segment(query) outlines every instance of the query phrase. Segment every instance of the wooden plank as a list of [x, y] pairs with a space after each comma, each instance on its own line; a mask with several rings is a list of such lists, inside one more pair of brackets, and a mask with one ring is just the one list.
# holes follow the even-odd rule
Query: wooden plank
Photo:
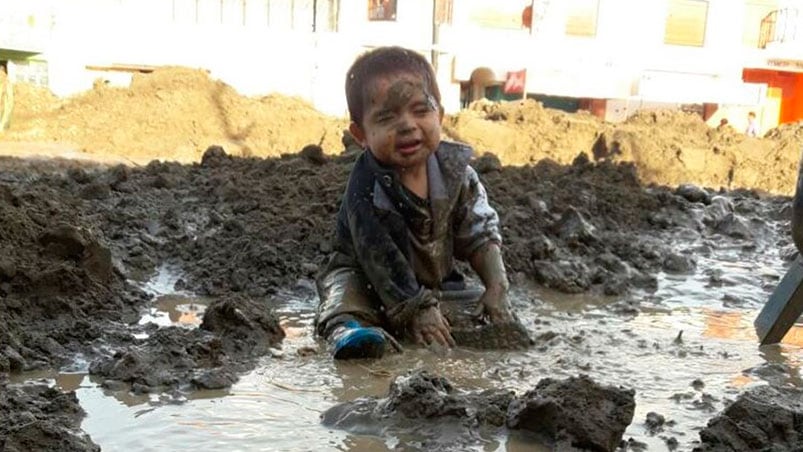
[[131, 64], [113, 64], [109, 65], [87, 65], [84, 67], [88, 70], [99, 71], [124, 72], [129, 72], [133, 73], [137, 72], [142, 73], [149, 73], [154, 71], [159, 66]]
[[803, 312], [803, 259], [798, 255], [766, 303], [754, 322], [755, 329], [761, 345], [779, 343]]

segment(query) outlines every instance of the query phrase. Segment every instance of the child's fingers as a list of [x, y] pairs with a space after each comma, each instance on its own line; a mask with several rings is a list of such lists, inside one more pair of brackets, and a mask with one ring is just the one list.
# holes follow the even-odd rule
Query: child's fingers
[[389, 333], [382, 329], [382, 333], [391, 345], [395, 352], [399, 353], [403, 353], [403, 348], [399, 342]]
[[473, 317], [478, 318], [482, 317], [483, 314], [485, 310], [485, 304], [484, 304], [481, 299], [477, 304], [476, 308], [473, 310], [472, 315]]
[[445, 337], [447, 341], [449, 347], [455, 347], [456, 345], [456, 343], [453, 337], [450, 332], [445, 333]]
[[424, 336], [421, 331], [420, 333], [417, 329], [413, 331], [413, 338], [414, 342], [420, 345], [427, 345], [427, 344], [424, 339]]

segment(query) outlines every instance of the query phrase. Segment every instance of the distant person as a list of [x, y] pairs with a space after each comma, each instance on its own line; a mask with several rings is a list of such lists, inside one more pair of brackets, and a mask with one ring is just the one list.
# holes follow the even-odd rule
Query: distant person
[[408, 339], [422, 345], [455, 346], [449, 323], [439, 308], [438, 291], [465, 290], [466, 282], [455, 266], [455, 258], [467, 261], [483, 282], [484, 291], [477, 302], [475, 314], [495, 323], [512, 321], [507, 295], [508, 283], [500, 246], [501, 238], [498, 214], [489, 204], [486, 192], [475, 171], [468, 164], [473, 152], [467, 145], [441, 140], [441, 123], [443, 116], [440, 93], [432, 66], [417, 52], [399, 47], [380, 47], [359, 56], [347, 72], [345, 89], [350, 118], [350, 133], [364, 149], [353, 166], [337, 217], [333, 251], [316, 281], [320, 299], [315, 320], [316, 333], [326, 338], [335, 359], [378, 358], [391, 348], [401, 349], [396, 339]]
[[756, 117], [756, 113], [751, 110], [748, 114], [748, 124], [745, 132], [747, 136], [753, 137], [757, 137], [759, 133], [757, 120]]
[[726, 118], [722, 118], [720, 121], [719, 125], [717, 126], [717, 130], [722, 131], [729, 127], [729, 120]]

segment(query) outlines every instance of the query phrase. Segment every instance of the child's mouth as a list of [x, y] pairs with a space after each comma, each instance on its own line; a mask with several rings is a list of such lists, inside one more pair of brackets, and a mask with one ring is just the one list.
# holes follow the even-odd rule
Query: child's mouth
[[396, 148], [399, 153], [406, 155], [414, 153], [420, 148], [422, 141], [420, 140], [414, 140], [412, 141], [408, 141], [402, 142], [397, 144]]

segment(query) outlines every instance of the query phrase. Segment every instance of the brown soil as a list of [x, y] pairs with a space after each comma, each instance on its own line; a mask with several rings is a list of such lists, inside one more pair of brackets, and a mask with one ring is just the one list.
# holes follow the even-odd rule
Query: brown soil
[[473, 145], [478, 152], [493, 152], [507, 165], [522, 165], [548, 159], [563, 164], [569, 163], [581, 152], [587, 152], [596, 159], [607, 159], [617, 162], [634, 162], [642, 184], [677, 185], [688, 183], [714, 188], [738, 189], [744, 188], [789, 195], [794, 191], [797, 165], [803, 143], [803, 123], [782, 126], [767, 133], [766, 139], [749, 138], [730, 129], [720, 131], [710, 128], [695, 114], [662, 110], [641, 112], [622, 124], [606, 124], [585, 113], [570, 114], [543, 108], [539, 103], [529, 100], [502, 104], [481, 102], [447, 120], [445, 128], [450, 135]]
[[[104, 159], [117, 158], [143, 165], [153, 159], [196, 163], [207, 146], [220, 145], [231, 155], [269, 157], [299, 150], [309, 144], [319, 144], [328, 155], [342, 151], [341, 137], [348, 120], [324, 115], [301, 99], [278, 95], [247, 97], [201, 70], [174, 67], [159, 69], [150, 74], [137, 74], [128, 88], [112, 87], [99, 83], [89, 91], [61, 100], [45, 90], [20, 83], [17, 87], [15, 111], [10, 130], [2, 136], [2, 141], [58, 143]], [[803, 124], [785, 125], [767, 133], [766, 138], [748, 138], [730, 129], [719, 131], [708, 127], [698, 116], [688, 113], [664, 111], [643, 112], [622, 124], [607, 124], [586, 113], [571, 114], [543, 108], [537, 101], [529, 101], [504, 103], [478, 102], [459, 114], [446, 118], [444, 128], [449, 137], [472, 144], [478, 153], [493, 152], [506, 165], [522, 165], [549, 159], [561, 164], [570, 163], [581, 151], [600, 159], [635, 163], [641, 183], [647, 184], [674, 185], [689, 183], [714, 188], [745, 188], [787, 195], [793, 193], [797, 164], [803, 144]]]

